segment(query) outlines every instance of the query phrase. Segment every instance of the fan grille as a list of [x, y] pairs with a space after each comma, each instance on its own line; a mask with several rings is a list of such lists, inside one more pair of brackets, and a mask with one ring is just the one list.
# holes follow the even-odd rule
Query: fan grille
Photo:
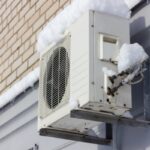
[[62, 100], [63, 97], [65, 93], [66, 87], [68, 82], [69, 74], [69, 60], [68, 53], [64, 47], [60, 47], [56, 49], [55, 49], [49, 60], [47, 64], [47, 73], [46, 96], [46, 101], [50, 109], [54, 109]]

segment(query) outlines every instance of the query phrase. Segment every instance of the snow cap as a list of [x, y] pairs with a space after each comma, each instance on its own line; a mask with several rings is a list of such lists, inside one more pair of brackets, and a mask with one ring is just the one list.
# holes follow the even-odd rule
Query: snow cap
[[122, 71], [126, 71], [127, 69], [131, 69], [141, 64], [149, 57], [146, 52], [145, 52], [143, 47], [137, 43], [133, 43], [135, 44], [123, 44], [123, 45], [120, 50], [120, 52], [118, 56], [118, 72], [121, 73]]
[[81, 15], [89, 10], [92, 10], [104, 12], [111, 14], [112, 14], [123, 17], [128, 18], [130, 17], [130, 11], [126, 4], [125, 4], [124, 0], [75, 0], [61, 12], [52, 20], [48, 23], [44, 29], [39, 34], [37, 41], [37, 51], [41, 53], [41, 55], [46, 48], [46, 47], [52, 44], [55, 44], [60, 41], [64, 37], [64, 33], [66, 29], [78, 19]]

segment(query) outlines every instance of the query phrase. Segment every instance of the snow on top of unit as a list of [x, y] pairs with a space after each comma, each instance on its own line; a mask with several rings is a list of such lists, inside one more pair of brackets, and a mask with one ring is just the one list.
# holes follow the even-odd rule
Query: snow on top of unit
[[0, 98], [0, 108], [1, 108], [11, 101], [17, 96], [23, 92], [28, 88], [33, 86], [36, 81], [38, 81], [39, 77], [39, 73], [40, 71], [39, 67], [35, 69], [26, 76], [21, 80], [15, 84], [8, 90], [1, 95]]
[[137, 43], [133, 43], [135, 44], [123, 44], [123, 45], [120, 50], [120, 52], [118, 56], [118, 72], [121, 73], [123, 71], [125, 71], [129, 69], [132, 69], [140, 65], [147, 59], [148, 59], [148, 56], [144, 50], [142, 46], [141, 46]]
[[44, 29], [39, 33], [37, 45], [37, 51], [41, 53], [45, 50], [45, 48], [51, 44], [55, 44], [61, 40], [64, 36], [64, 33], [67, 28], [72, 24], [85, 12], [89, 10], [94, 10], [116, 15], [128, 18], [130, 17], [130, 11], [129, 9], [123, 0], [74, 0], [71, 5], [68, 6], [61, 12], [52, 20], [48, 23]]

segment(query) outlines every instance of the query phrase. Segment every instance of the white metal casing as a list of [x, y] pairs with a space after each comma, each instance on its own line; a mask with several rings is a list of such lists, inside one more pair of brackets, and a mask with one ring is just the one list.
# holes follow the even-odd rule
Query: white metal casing
[[[42, 102], [40, 95], [39, 98], [39, 120], [38, 125], [39, 129], [50, 126], [63, 129], [72, 130], [76, 129], [83, 132], [85, 128], [91, 128], [99, 124], [98, 122], [86, 121], [86, 120], [70, 118], [70, 114], [69, 99], [72, 98], [79, 100], [80, 106], [81, 107], [98, 111], [106, 111], [120, 114], [120, 112], [124, 112], [132, 107], [131, 100], [131, 87], [127, 85], [119, 90], [119, 95], [111, 100], [111, 104], [106, 100], [108, 99], [104, 91], [104, 73], [101, 71], [104, 66], [114, 70], [116, 70], [116, 66], [108, 63], [101, 60], [101, 41], [101, 35], [111, 37], [115, 37], [117, 41], [118, 50], [123, 43], [129, 43], [129, 24], [128, 20], [123, 18], [107, 14], [91, 11], [89, 11], [78, 19], [68, 30], [69, 35], [65, 37], [70, 37], [68, 47], [70, 58], [70, 66], [69, 83], [67, 89], [69, 93], [69, 97], [67, 102], [57, 108], [46, 116], [42, 117], [41, 113], [44, 108]], [[44, 55], [53, 48], [48, 48], [46, 53], [42, 56], [41, 60], [44, 56]], [[64, 40], [54, 47], [61, 46]], [[41, 62], [41, 69], [43, 66]], [[42, 81], [39, 82], [42, 84]], [[42, 78], [39, 79], [42, 80]]]

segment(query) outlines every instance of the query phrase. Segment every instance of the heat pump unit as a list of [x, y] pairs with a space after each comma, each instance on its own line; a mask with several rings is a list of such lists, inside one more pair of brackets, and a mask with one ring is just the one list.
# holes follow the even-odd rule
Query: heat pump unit
[[39, 96], [39, 106], [38, 120], [39, 129], [47, 127], [64, 130], [69, 130], [73, 131], [82, 132], [99, 124], [99, 122], [89, 121], [80, 119], [70, 118], [70, 110], [71, 112], [69, 99], [75, 99], [79, 102], [79, 107], [82, 108], [100, 112], [104, 112], [113, 113], [117, 115], [121, 115], [132, 107], [131, 98], [131, 89], [130, 85], [125, 85], [118, 89], [118, 91], [114, 93], [110, 93], [110, 88], [112, 88], [112, 84], [107, 74], [102, 71], [104, 67], [106, 67], [112, 70], [117, 71], [117, 60], [116, 58], [123, 43], [129, 43], [129, 21], [123, 18], [107, 14], [91, 11], [89, 11], [79, 18], [68, 30], [66, 35], [63, 40], [56, 45], [48, 47], [45, 53], [41, 56], [40, 67]]

